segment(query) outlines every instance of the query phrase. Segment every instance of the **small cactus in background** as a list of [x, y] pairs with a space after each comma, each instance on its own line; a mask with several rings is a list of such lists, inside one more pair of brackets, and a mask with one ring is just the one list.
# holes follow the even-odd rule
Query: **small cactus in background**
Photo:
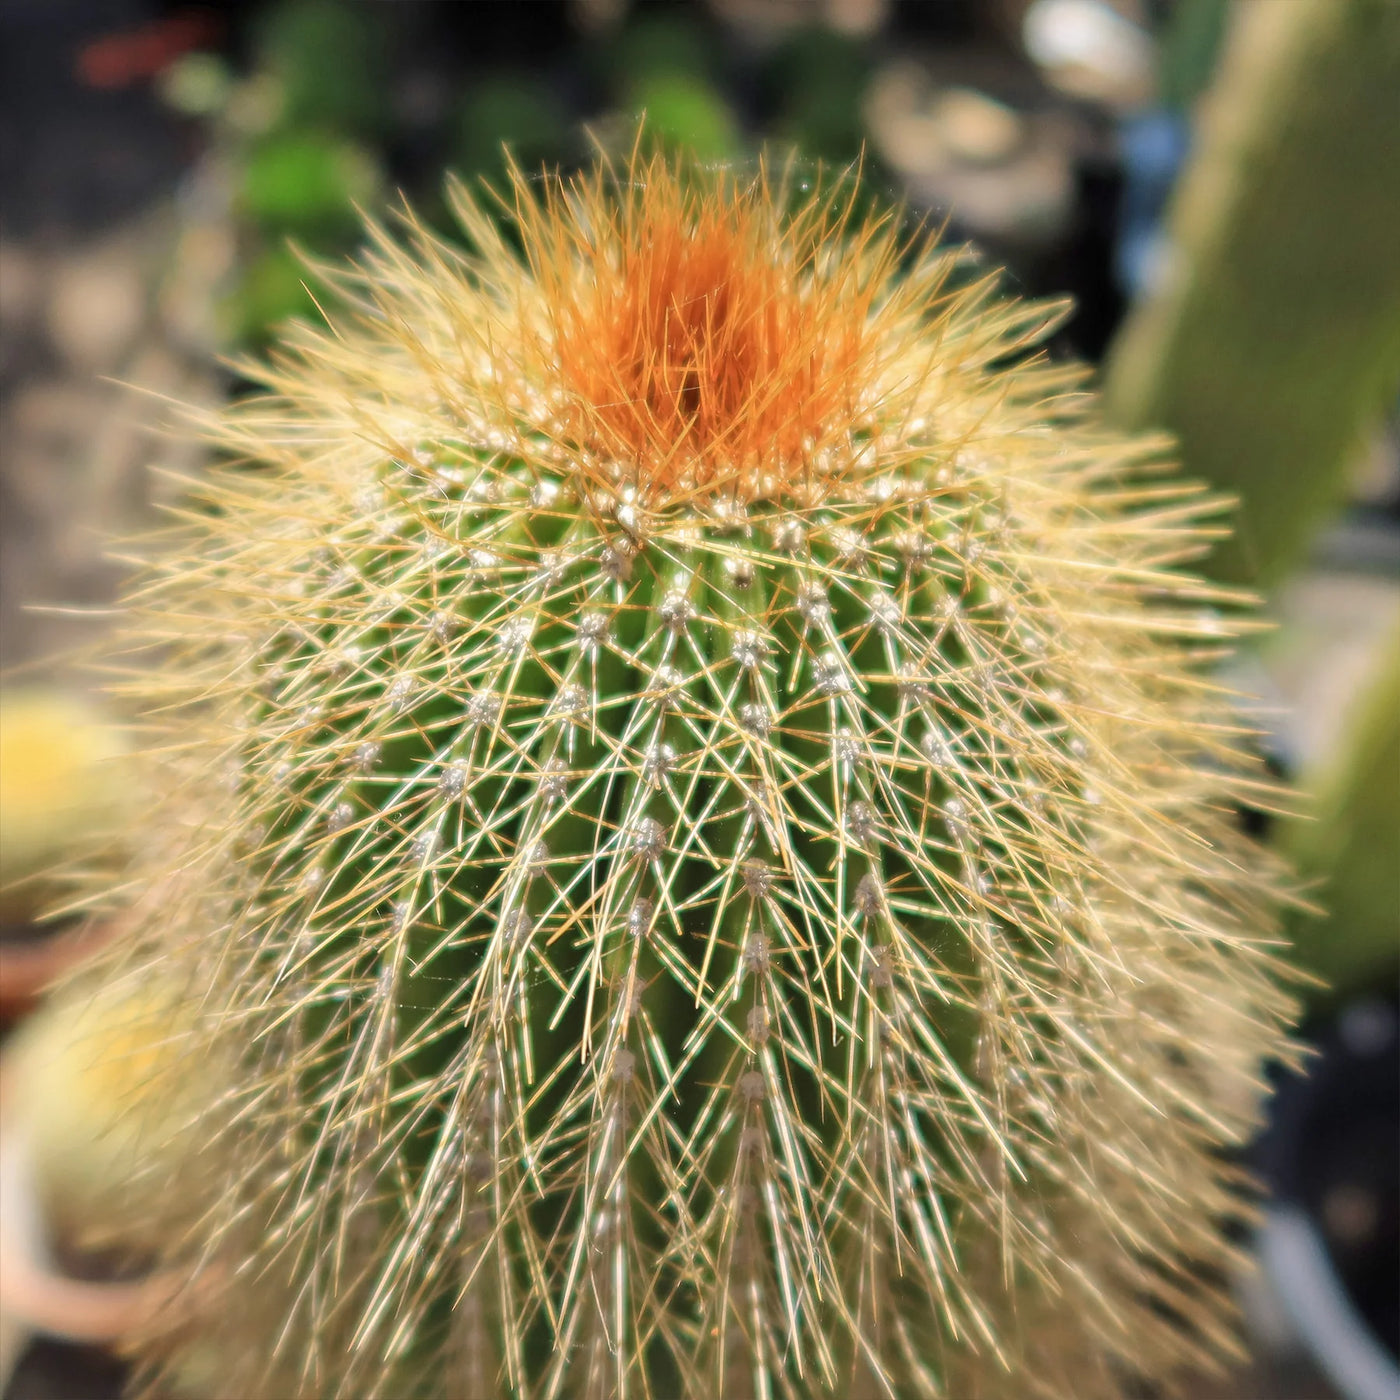
[[63, 853], [78, 844], [102, 844], [123, 822], [126, 752], [130, 743], [119, 727], [78, 695], [52, 687], [28, 687], [0, 691], [0, 921], [23, 922], [53, 897], [53, 870]]
[[[187, 1268], [231, 1393], [287, 1396], [1107, 1396], [1131, 1373], [1166, 1380], [1230, 1347], [1219, 1282], [1235, 1257], [1221, 1224], [1238, 1210], [1236, 1173], [1219, 1152], [1249, 1132], [1262, 1058], [1279, 1050], [1292, 1004], [1275, 986], [1271, 941], [1281, 876], [1238, 832], [1232, 808], [1262, 790], [1230, 706], [1207, 672], [1229, 634], [1224, 595], [1175, 567], [1205, 548], [1216, 502], [1162, 474], [1158, 447], [1100, 431], [1071, 368], [1026, 354], [1059, 314], [957, 279], [958, 255], [913, 241], [792, 176], [696, 174], [640, 157], [568, 183], [517, 181], [508, 236], [468, 192], [453, 191], [467, 252], [408, 219], [403, 239], [377, 229], [358, 269], [325, 272], [347, 310], [329, 331], [301, 328], [212, 434], [238, 460], [133, 602], [132, 637], [159, 660], [138, 682], [159, 725], [166, 798], [148, 826], [137, 961], [199, 1008], [178, 1033], [185, 1054], [242, 1066], [198, 1122], [202, 1150], [163, 1197], [170, 1266]], [[180, 1357], [170, 1340], [147, 1348], [153, 1375]]]

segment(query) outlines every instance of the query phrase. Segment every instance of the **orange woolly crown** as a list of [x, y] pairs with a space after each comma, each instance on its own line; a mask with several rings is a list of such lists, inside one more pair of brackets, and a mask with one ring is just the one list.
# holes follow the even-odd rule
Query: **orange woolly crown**
[[830, 194], [807, 194], [791, 213], [790, 171], [774, 190], [765, 168], [750, 178], [707, 172], [689, 180], [665, 160], [634, 155], [621, 175], [610, 166], [567, 186], [549, 184], [540, 198], [517, 176], [515, 217], [540, 300], [531, 360], [555, 377], [553, 435], [602, 464], [606, 474], [656, 500], [727, 491], [749, 500], [849, 472], [861, 439], [887, 411], [894, 382], [889, 369], [909, 340], [891, 331], [913, 314], [914, 291], [894, 276], [902, 248], [887, 219], [856, 220], [851, 203]]

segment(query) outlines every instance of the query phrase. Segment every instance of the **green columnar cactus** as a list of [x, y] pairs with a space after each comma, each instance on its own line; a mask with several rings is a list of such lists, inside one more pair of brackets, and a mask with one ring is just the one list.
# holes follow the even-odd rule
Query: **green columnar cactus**
[[[1221, 1223], [1240, 1207], [1222, 1149], [1249, 1131], [1261, 1058], [1279, 1050], [1292, 1004], [1276, 987], [1270, 945], [1281, 877], [1235, 828], [1232, 805], [1259, 785], [1229, 704], [1205, 669], [1230, 631], [1219, 592], [1175, 567], [1204, 548], [1213, 501], [1161, 474], [1157, 449], [1099, 429], [1071, 368], [1026, 355], [1060, 310], [999, 300], [993, 281], [956, 282], [957, 255], [912, 242], [793, 177], [695, 175], [640, 157], [566, 185], [517, 181], [509, 237], [466, 191], [453, 192], [469, 252], [408, 221], [403, 240], [378, 230], [359, 269], [327, 273], [349, 309], [330, 331], [302, 329], [212, 433], [237, 458], [134, 603], [133, 636], [161, 659], [139, 682], [164, 726], [165, 814], [152, 820], [137, 958], [198, 1008], [175, 1062], [238, 1065], [197, 1125], [205, 1150], [165, 1195], [169, 1263], [194, 1279], [183, 1318], [240, 1396], [1111, 1396], [1131, 1373], [1170, 1379], [1231, 1345], [1218, 1282], [1234, 1255]], [[180, 1361], [180, 1329], [146, 1350], [154, 1374]]]
[[1301, 915], [1290, 922], [1298, 962], [1340, 991], [1348, 993], [1393, 977], [1400, 954], [1396, 923], [1394, 853], [1400, 845], [1400, 791], [1394, 778], [1400, 770], [1400, 632], [1398, 628], [1386, 643], [1377, 673], [1351, 712], [1341, 750], [1322, 771], [1308, 775], [1309, 817], [1286, 830], [1283, 843], [1303, 877], [1319, 883], [1317, 898], [1325, 913], [1322, 919]]
[[1290, 4], [1238, 5], [1214, 90], [1203, 104], [1198, 147], [1172, 202], [1169, 263], [1156, 288], [1130, 312], [1110, 354], [1104, 393], [1113, 421], [1130, 428], [1165, 428], [1178, 437], [1187, 468], [1242, 498], [1238, 533], [1210, 562], [1216, 576], [1263, 586], [1275, 583], [1299, 562], [1317, 528], [1341, 503], [1359, 450], [1400, 391], [1400, 260], [1394, 256], [1394, 230], [1400, 219], [1400, 167], [1394, 139], [1400, 72], [1400, 8], [1388, 0], [1299, 0]]

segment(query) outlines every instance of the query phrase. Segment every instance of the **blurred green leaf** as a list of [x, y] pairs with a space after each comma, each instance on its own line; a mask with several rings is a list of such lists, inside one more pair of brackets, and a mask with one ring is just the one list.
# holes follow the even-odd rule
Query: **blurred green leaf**
[[282, 121], [286, 127], [314, 126], [355, 135], [370, 136], [382, 133], [390, 121], [391, 29], [385, 22], [387, 6], [344, 0], [286, 0], [267, 11], [257, 42], [258, 63], [278, 79], [283, 89]]
[[306, 286], [307, 271], [290, 249], [280, 246], [265, 250], [248, 265], [237, 288], [229, 299], [226, 310], [231, 332], [241, 343], [256, 346], [263, 344], [277, 326], [294, 317], [319, 318], [316, 303]]
[[719, 92], [701, 78], [686, 73], [654, 74], [635, 84], [633, 91], [636, 114], [645, 116], [644, 139], [673, 150], [682, 151], [703, 161], [730, 159], [742, 149], [742, 138], [735, 116]]
[[823, 27], [813, 26], [799, 30], [785, 42], [774, 58], [771, 77], [776, 91], [776, 131], [808, 154], [830, 161], [849, 162], [860, 155], [865, 132], [861, 106], [869, 78], [869, 60], [865, 44]]
[[568, 118], [556, 93], [534, 74], [518, 73], [488, 78], [473, 85], [462, 101], [452, 155], [459, 170], [465, 175], [499, 176], [505, 169], [503, 146], [508, 146], [522, 171], [531, 172], [561, 159], [568, 144]]
[[662, 75], [688, 76], [702, 82], [711, 74], [715, 53], [711, 37], [693, 18], [683, 13], [640, 18], [628, 25], [608, 49], [607, 64], [612, 85], [619, 91]]
[[220, 111], [228, 101], [234, 82], [233, 74], [227, 62], [221, 55], [196, 50], [178, 57], [157, 75], [156, 86], [163, 102], [182, 115], [192, 117], [208, 117]]
[[372, 202], [379, 190], [380, 178], [374, 161], [362, 148], [345, 141], [307, 131], [273, 137], [255, 147], [246, 159], [239, 190], [239, 212], [269, 233], [292, 233], [314, 238], [349, 234], [359, 225], [354, 205]]

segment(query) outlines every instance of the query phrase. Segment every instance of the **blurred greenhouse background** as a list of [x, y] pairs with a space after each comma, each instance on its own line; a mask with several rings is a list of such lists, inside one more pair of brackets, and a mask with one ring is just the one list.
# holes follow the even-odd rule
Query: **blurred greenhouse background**
[[[1258, 1247], [1265, 1269], [1241, 1283], [1255, 1356], [1227, 1383], [1202, 1381], [1201, 1397], [1400, 1396], [1400, 1088], [1396, 1035], [1400, 937], [1400, 63], [1400, 5], [1393, 0], [537, 0], [294, 0], [203, 5], [136, 0], [4, 0], [0, 5], [0, 739], [0, 1004], [12, 1023], [78, 950], [72, 933], [35, 922], [48, 896], [42, 875], [84, 831], [120, 818], [120, 714], [71, 659], [100, 636], [125, 570], [111, 543], [146, 526], [202, 467], [197, 447], [162, 436], [170, 401], [213, 403], [240, 392], [239, 355], [261, 352], [286, 318], [317, 315], [301, 261], [354, 252], [364, 211], [385, 211], [404, 197], [448, 234], [443, 172], [499, 183], [508, 151], [527, 173], [630, 145], [643, 112], [645, 139], [708, 160], [754, 165], [762, 155], [861, 170], [868, 197], [966, 242], [1020, 294], [1074, 298], [1051, 352], [1091, 360], [1118, 422], [1174, 434], [1187, 471], [1239, 499], [1236, 536], [1208, 564], [1218, 576], [1260, 592], [1271, 623], [1226, 677], [1264, 732], [1271, 764], [1301, 790], [1307, 819], [1257, 810], [1240, 816], [1294, 856], [1322, 913], [1296, 917], [1298, 960], [1317, 976], [1305, 1032], [1321, 1050], [1309, 1082], [1285, 1081], [1253, 1161], [1276, 1192]], [[115, 1395], [121, 1365], [101, 1351], [61, 1345], [7, 1316], [0, 1296], [0, 1368], [8, 1397]], [[66, 1268], [101, 1274], [105, 1262], [66, 1257], [61, 1231], [48, 1242]], [[0, 1210], [10, 1238], [36, 1224]]]

